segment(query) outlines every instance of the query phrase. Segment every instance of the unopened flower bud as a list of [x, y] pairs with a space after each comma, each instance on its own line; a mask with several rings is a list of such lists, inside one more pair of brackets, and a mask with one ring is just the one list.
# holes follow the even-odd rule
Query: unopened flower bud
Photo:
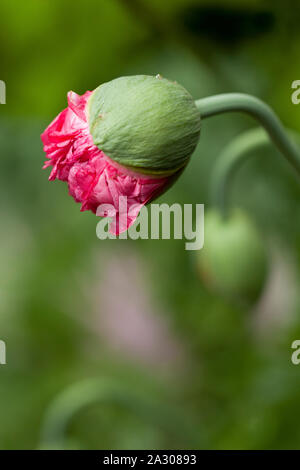
[[248, 216], [243, 212], [238, 209], [225, 218], [216, 210], [213, 210], [208, 212], [205, 218], [205, 238], [204, 247], [199, 253], [198, 264], [201, 276], [205, 284], [210, 288], [230, 297], [234, 297], [250, 301], [256, 300], [263, 287], [267, 272], [267, 255], [265, 246], [261, 237], [256, 227]]
[[178, 84], [159, 77], [142, 76], [122, 77], [102, 85], [92, 92], [87, 91], [82, 97], [73, 92], [68, 92], [68, 105], [47, 128], [41, 136], [48, 159], [43, 168], [52, 167], [49, 180], [59, 179], [68, 183], [69, 191], [76, 201], [81, 203], [81, 210], [91, 210], [96, 214], [98, 206], [109, 205], [114, 209], [116, 219], [120, 218], [119, 209], [119, 198], [126, 197], [128, 202], [126, 220], [121, 229], [116, 221], [111, 227], [112, 233], [118, 233], [129, 227], [135, 220], [141, 207], [152, 200], [168, 188], [186, 165], [198, 142], [200, 131], [200, 115], [192, 98], [186, 90]]
[[173, 173], [186, 164], [198, 142], [200, 130], [200, 115], [190, 94], [179, 84], [160, 77], [155, 77], [144, 75], [117, 78], [100, 86], [94, 91], [89, 101], [89, 128], [95, 145], [105, 153], [108, 157], [121, 164], [137, 170], [158, 173]]

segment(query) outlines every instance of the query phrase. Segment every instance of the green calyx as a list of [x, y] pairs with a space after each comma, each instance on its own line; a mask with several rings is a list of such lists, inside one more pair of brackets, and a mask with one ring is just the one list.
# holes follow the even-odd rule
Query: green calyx
[[122, 77], [103, 84], [94, 91], [89, 100], [89, 128], [95, 145], [110, 158], [120, 164], [145, 173], [156, 174], [172, 174], [186, 165], [198, 142], [200, 133], [200, 115], [192, 97], [181, 85], [158, 76], [137, 75], [137, 76]]
[[201, 276], [205, 284], [212, 289], [230, 297], [234, 297], [250, 301], [256, 300], [263, 287], [267, 272], [267, 255], [264, 243], [256, 227], [248, 216], [243, 212], [239, 210], [232, 211], [225, 219], [218, 210], [210, 210], [205, 217], [205, 238], [204, 247], [199, 253], [198, 264]]

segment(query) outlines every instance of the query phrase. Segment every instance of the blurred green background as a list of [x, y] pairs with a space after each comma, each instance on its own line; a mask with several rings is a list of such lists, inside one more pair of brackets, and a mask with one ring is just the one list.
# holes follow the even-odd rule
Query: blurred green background
[[[43, 155], [40, 134], [46, 126], [66, 105], [66, 92], [72, 89], [80, 94], [118, 76], [133, 74], [161, 74], [184, 85], [196, 99], [212, 94], [233, 91], [255, 94], [272, 105], [286, 126], [300, 132], [300, 108], [291, 103], [291, 82], [299, 78], [300, 42], [300, 7], [298, 1], [220, 0], [38, 0], [16, 1], [0, 0], [0, 79], [7, 83], [7, 105], [0, 105], [0, 190], [1, 194], [0, 337], [7, 344], [7, 365], [0, 366], [0, 449], [54, 448], [139, 449], [190, 448], [233, 449], [300, 448], [300, 368], [291, 363], [291, 343], [300, 337], [300, 297], [299, 290], [300, 240], [299, 185], [288, 167], [273, 148], [258, 153], [243, 166], [231, 189], [231, 204], [245, 209], [256, 222], [270, 251], [269, 276], [258, 302], [246, 307], [209, 290], [203, 284], [197, 271], [197, 253], [184, 251], [184, 240], [101, 241], [96, 238], [96, 217], [90, 213], [82, 213], [67, 192], [66, 184], [47, 182], [48, 171], [42, 171]], [[210, 176], [218, 154], [229, 140], [254, 124], [250, 117], [226, 115], [203, 122], [200, 142], [190, 164], [175, 186], [160, 198], [160, 202], [204, 203], [208, 209]], [[58, 432], [60, 419], [70, 412], [64, 442]], [[92, 389], [90, 403], [80, 407], [86, 381]], [[67, 395], [54, 410], [53, 403], [62, 393]]]

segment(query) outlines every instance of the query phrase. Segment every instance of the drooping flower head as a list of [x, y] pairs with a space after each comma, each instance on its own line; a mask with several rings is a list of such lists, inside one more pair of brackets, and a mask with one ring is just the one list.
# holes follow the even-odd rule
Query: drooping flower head
[[[191, 96], [183, 87], [176, 83], [162, 78], [142, 75], [118, 78], [80, 96], [73, 92], [68, 92], [68, 107], [54, 119], [41, 136], [47, 156], [44, 168], [52, 167], [49, 180], [59, 179], [67, 182], [70, 193], [77, 202], [81, 202], [81, 211], [90, 210], [100, 216], [110, 215], [114, 218], [110, 229], [115, 235], [127, 229], [135, 220], [142, 206], [155, 198], [169, 187], [187, 163], [198, 142], [200, 131], [200, 115]], [[119, 206], [120, 196], [127, 197], [127, 210], [124, 223], [119, 223]], [[102, 208], [109, 205], [115, 209], [112, 215]]]

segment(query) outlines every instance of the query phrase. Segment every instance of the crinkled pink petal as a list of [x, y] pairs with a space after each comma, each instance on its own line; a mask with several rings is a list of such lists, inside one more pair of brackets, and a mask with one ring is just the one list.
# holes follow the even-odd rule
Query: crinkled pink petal
[[[81, 202], [81, 211], [90, 210], [99, 216], [112, 216], [112, 222], [110, 226], [111, 233], [118, 234], [128, 229], [134, 222], [142, 206], [162, 192], [169, 184], [172, 177], [151, 177], [130, 171], [112, 161], [95, 145], [89, 132], [86, 110], [88, 100], [92, 93], [88, 91], [81, 96], [73, 92], [68, 92], [68, 107], [59, 114], [50, 124], [41, 136], [47, 158], [43, 168], [53, 167], [48, 180], [59, 179], [68, 183], [69, 191], [76, 202]], [[123, 212], [123, 208], [119, 207], [120, 196], [126, 196], [127, 202], [125, 218]], [[114, 211], [104, 211], [104, 204], [114, 207]]]

